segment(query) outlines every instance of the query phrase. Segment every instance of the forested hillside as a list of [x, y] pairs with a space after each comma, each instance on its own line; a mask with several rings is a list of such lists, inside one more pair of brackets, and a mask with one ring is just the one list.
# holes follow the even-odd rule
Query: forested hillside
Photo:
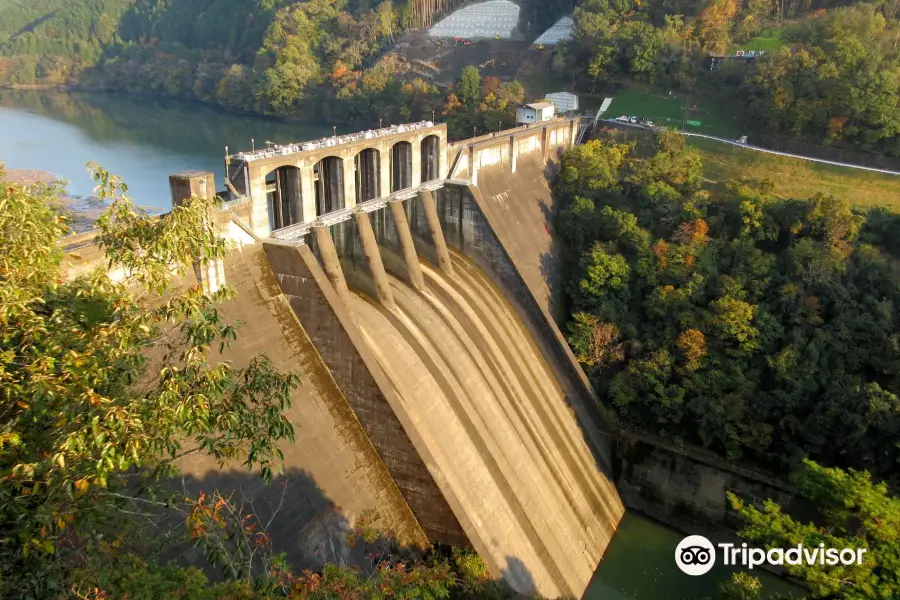
[[896, 482], [900, 425], [900, 295], [898, 217], [880, 212], [861, 212], [829, 197], [778, 199], [767, 181], [732, 181], [726, 193], [712, 196], [704, 189], [699, 156], [678, 134], [664, 133], [650, 157], [641, 158], [632, 145], [593, 141], [567, 152], [555, 190], [564, 206], [557, 224], [569, 256], [567, 292], [571, 305], [570, 341], [604, 396], [616, 409], [624, 423], [680, 443], [703, 446], [731, 460], [749, 462], [784, 474], [806, 456], [833, 466], [863, 468]]
[[[669, 1], [634, 3], [628, 0], [584, 0], [575, 11], [579, 38], [565, 50], [566, 65], [587, 89], [604, 89], [619, 81], [637, 81], [667, 89], [716, 97], [745, 119], [759, 142], [769, 134], [788, 136], [804, 136], [814, 143], [841, 144], [876, 153], [900, 157], [900, 0], [887, 0], [865, 3], [844, 0], [824, 1], [714, 0], [703, 3]], [[734, 58], [736, 48], [766, 52], [753, 60]], [[730, 57], [711, 65], [709, 57]]]
[[76, 78], [87, 67], [97, 63], [106, 49], [116, 42], [120, 19], [129, 4], [128, 0], [87, 0], [76, 2], [65, 2], [58, 0], [0, 0], [0, 83], [29, 84], [39, 81], [45, 83], [64, 83]]
[[357, 0], [295, 2], [284, 0], [186, 0], [152, 1], [93, 0], [85, 3], [69, 3], [52, 0], [32, 7], [22, 0], [15, 0], [0, 9], [0, 22], [3, 28], [0, 50], [5, 57], [0, 80], [15, 84], [58, 83], [72, 80], [130, 91], [149, 92], [214, 102], [231, 109], [294, 115], [310, 89], [345, 78], [400, 31], [401, 15], [390, 2], [374, 3]]
[[[869, 558], [860, 566], [789, 565], [786, 572], [806, 584], [809, 598], [836, 600], [889, 599], [900, 595], [900, 501], [897, 497], [900, 425], [900, 268], [899, 216], [882, 211], [856, 209], [831, 197], [777, 198], [771, 181], [737, 180], [712, 193], [702, 175], [700, 154], [679, 134], [665, 131], [647, 144], [624, 143], [613, 131], [565, 153], [553, 190], [562, 207], [556, 225], [562, 243], [570, 344], [603, 399], [614, 407], [621, 426], [661, 436], [677, 447], [702, 447], [729, 461], [789, 479], [804, 504], [785, 511], [771, 500], [727, 496], [744, 525], [739, 535], [749, 543], [772, 548], [829, 546], [867, 548]], [[722, 599], [758, 600], [769, 597], [750, 573], [737, 573], [722, 591]]]
[[[400, 81], [390, 60], [378, 62], [379, 56], [406, 30], [431, 23], [439, 15], [463, 2], [459, 0], [414, 0], [407, 2], [360, 0], [164, 0], [93, 0], [83, 3], [43, 0], [33, 5], [21, 0], [0, 1], [0, 83], [19, 85], [77, 82], [99, 87], [160, 94], [214, 103], [233, 110], [350, 122], [395, 121], [422, 117], [443, 106], [444, 98], [433, 85], [424, 80]], [[571, 0], [557, 0], [543, 14], [547, 26], [555, 14], [570, 7]]]

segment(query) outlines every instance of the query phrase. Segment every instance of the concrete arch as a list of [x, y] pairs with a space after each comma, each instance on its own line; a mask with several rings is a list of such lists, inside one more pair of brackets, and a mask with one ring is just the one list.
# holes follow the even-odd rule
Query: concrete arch
[[300, 168], [290, 165], [282, 165], [273, 169], [265, 176], [266, 188], [266, 198], [270, 229], [274, 231], [303, 221], [303, 204], [301, 180], [302, 176]]
[[421, 182], [427, 182], [440, 177], [441, 139], [436, 135], [428, 135], [420, 142], [421, 158]]
[[355, 155], [354, 160], [356, 204], [377, 198], [383, 195], [381, 188], [381, 152], [375, 148], [368, 147], [363, 149]]
[[393, 192], [411, 187], [413, 178], [412, 173], [412, 165], [413, 161], [412, 150], [412, 143], [405, 141], [401, 141], [394, 144], [391, 148], [391, 158], [390, 162], [391, 178], [390, 192]]
[[344, 192], [344, 160], [337, 156], [326, 156], [316, 163], [313, 168], [315, 187], [316, 215], [321, 216], [346, 207], [346, 200]]

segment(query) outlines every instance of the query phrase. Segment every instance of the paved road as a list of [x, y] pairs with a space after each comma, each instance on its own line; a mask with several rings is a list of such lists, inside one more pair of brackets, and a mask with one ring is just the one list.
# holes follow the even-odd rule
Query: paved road
[[[750, 150], [807, 161], [880, 173], [900, 176], [900, 172], [889, 170], [817, 158], [777, 151], [761, 147], [740, 143], [736, 141], [703, 134], [688, 132], [682, 132], [685, 136], [709, 139]], [[613, 119], [601, 119], [601, 121], [643, 129], [653, 129], [644, 125], [634, 124]]]

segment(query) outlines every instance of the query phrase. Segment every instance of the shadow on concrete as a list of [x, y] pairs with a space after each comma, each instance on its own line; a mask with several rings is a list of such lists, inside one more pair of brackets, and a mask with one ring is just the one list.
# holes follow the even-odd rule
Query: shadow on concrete
[[[273, 555], [284, 553], [288, 564], [296, 576], [306, 569], [320, 574], [326, 564], [346, 566], [371, 574], [381, 562], [393, 565], [420, 560], [430, 563], [444, 559], [452, 562], [453, 548], [441, 546], [419, 548], [400, 544], [392, 531], [380, 529], [379, 514], [348, 515], [326, 495], [306, 470], [290, 469], [266, 483], [256, 473], [231, 469], [209, 472], [205, 477], [183, 476], [167, 481], [168, 496], [156, 498], [168, 506], [152, 510], [158, 535], [174, 540], [161, 554], [161, 562], [171, 562], [200, 569], [213, 579], [222, 578], [222, 565], [211, 562], [200, 547], [189, 541], [185, 519], [188, 499], [195, 500], [203, 493], [210, 497], [217, 491], [239, 509], [241, 514], [250, 515], [259, 529], [271, 535]], [[476, 591], [464, 591], [457, 597], [508, 599], [534, 595], [535, 581], [522, 561], [515, 557], [508, 557], [508, 568], [500, 574], [502, 579]], [[260, 559], [255, 564], [257, 575], [263, 564]], [[506, 582], [516, 582], [516, 591]], [[232, 541], [229, 549], [235, 549]]]
[[541, 277], [547, 285], [549, 292], [549, 311], [558, 326], [563, 327], [566, 313], [565, 295], [562, 286], [564, 281], [562, 267], [561, 247], [556, 235], [557, 211], [556, 206], [549, 206], [540, 199], [536, 199], [535, 201], [544, 218], [545, 228], [550, 239], [550, 248], [545, 252], [541, 253], [539, 260], [539, 266]]
[[531, 573], [524, 563], [516, 557], [512, 556], [507, 556], [507, 568], [504, 572], [504, 579], [512, 582], [516, 582], [516, 587], [523, 592], [526, 590], [534, 590], [536, 586], [535, 582]]
[[[202, 549], [194, 546], [188, 538], [185, 518], [189, 499], [194, 500], [203, 493], [210, 497], [216, 490], [244, 515], [251, 515], [257, 529], [271, 535], [271, 549], [274, 554], [285, 553], [289, 564], [296, 574], [305, 569], [320, 571], [325, 563], [363, 567], [367, 566], [366, 549], [352, 544], [354, 529], [349, 518], [321, 489], [307, 471], [298, 469], [286, 470], [282, 475], [275, 477], [267, 484], [255, 473], [233, 469], [209, 472], [205, 477], [186, 476], [170, 480], [166, 485], [171, 491], [168, 501], [170, 507], [160, 515], [159, 524], [165, 531], [174, 533], [173, 538], [183, 540], [166, 549], [164, 557], [199, 568], [212, 575], [218, 572], [221, 565], [210, 564]], [[391, 532], [386, 532], [383, 537], [390, 540]], [[228, 548], [234, 550], [233, 541]], [[184, 533], [179, 536], [178, 528]]]
[[562, 150], [560, 148], [555, 159], [547, 159], [543, 172], [551, 188], [550, 195], [552, 201], [549, 205], [539, 199], [535, 199], [543, 216], [546, 230], [550, 238], [550, 249], [540, 255], [540, 272], [549, 289], [549, 310], [558, 327], [564, 328], [570, 309], [569, 303], [564, 289], [564, 283], [567, 279], [567, 271], [571, 268], [568, 263], [569, 257], [565, 255], [563, 246], [557, 235], [557, 226], [560, 209], [557, 199], [552, 189], [552, 185], [561, 171]]

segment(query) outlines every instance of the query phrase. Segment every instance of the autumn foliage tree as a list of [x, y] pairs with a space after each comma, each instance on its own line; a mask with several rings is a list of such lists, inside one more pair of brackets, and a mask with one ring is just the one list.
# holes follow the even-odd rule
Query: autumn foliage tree
[[685, 365], [687, 369], [692, 370], [699, 368], [702, 358], [707, 354], [706, 341], [703, 332], [697, 329], [688, 329], [681, 333], [676, 340], [676, 345], [685, 359]]
[[[100, 510], [115, 512], [125, 473], [167, 474], [177, 458], [200, 451], [221, 460], [238, 460], [268, 476], [281, 458], [278, 442], [293, 439], [293, 427], [282, 414], [298, 381], [296, 375], [278, 372], [262, 355], [242, 369], [216, 358], [219, 350], [237, 337], [236, 327], [224, 321], [216, 306], [232, 294], [227, 288], [210, 293], [198, 286], [184, 286], [178, 281], [195, 263], [221, 259], [225, 248], [210, 219], [211, 201], [194, 198], [177, 207], [162, 221], [136, 208], [124, 194], [126, 185], [100, 168], [95, 170], [99, 196], [112, 204], [99, 223], [102, 231], [99, 240], [112, 265], [122, 268], [126, 279], [114, 282], [105, 268], [70, 281], [63, 276], [57, 238], [66, 231], [65, 221], [54, 207], [56, 188], [45, 186], [25, 187], [5, 182], [0, 171], [0, 350], [0, 531], [0, 579], [4, 595], [47, 597], [59, 590]], [[162, 358], [153, 371], [148, 371], [150, 353]]]
[[608, 364], [620, 361], [625, 357], [621, 343], [618, 343], [619, 332], [617, 327], [610, 323], [603, 323], [595, 316], [584, 313], [575, 313], [571, 327], [570, 342], [578, 360], [584, 364], [598, 368], [602, 368]]
[[704, 48], [708, 53], [720, 56], [724, 54], [731, 42], [730, 33], [730, 27], [735, 16], [738, 12], [738, 4], [733, 0], [711, 0], [698, 16], [697, 34]]

